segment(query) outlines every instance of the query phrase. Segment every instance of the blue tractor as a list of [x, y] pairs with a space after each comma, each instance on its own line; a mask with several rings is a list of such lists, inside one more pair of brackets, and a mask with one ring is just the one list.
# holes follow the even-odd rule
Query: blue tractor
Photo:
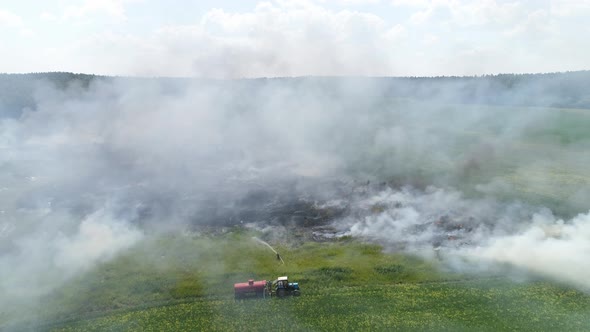
[[276, 297], [282, 298], [286, 296], [297, 296], [301, 295], [299, 285], [297, 282], [290, 283], [287, 276], [283, 276], [272, 282], [271, 295], [278, 296]]

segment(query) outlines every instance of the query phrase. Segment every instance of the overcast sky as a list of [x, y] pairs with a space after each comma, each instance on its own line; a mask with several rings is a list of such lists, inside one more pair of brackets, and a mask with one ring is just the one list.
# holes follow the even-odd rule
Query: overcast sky
[[590, 0], [487, 0], [477, 1], [455, 0], [242, 0], [238, 1], [220, 0], [176, 1], [146, 0], [0, 0], [0, 72], [30, 72], [63, 71], [116, 75], [217, 77], [226, 78], [272, 76], [339, 75], [402, 76], [465, 75], [517, 72], [545, 72], [590, 69]]

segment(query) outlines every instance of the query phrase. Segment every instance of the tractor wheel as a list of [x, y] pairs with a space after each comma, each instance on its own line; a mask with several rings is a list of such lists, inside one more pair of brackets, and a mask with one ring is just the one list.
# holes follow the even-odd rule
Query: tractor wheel
[[286, 291], [285, 293], [285, 289], [278, 289], [276, 293], [277, 295], [277, 297], [281, 298], [285, 297]]

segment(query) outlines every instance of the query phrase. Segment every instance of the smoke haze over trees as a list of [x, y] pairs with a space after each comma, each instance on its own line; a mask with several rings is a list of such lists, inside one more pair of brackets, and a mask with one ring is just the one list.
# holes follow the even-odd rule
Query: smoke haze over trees
[[[582, 264], [587, 248], [588, 216], [588, 200], [589, 126], [590, 72], [550, 74], [423, 78], [323, 78], [317, 77], [229, 80], [105, 77], [65, 73], [0, 75], [0, 289], [3, 307], [45, 294], [64, 282], [140, 241], [147, 233], [208, 226], [251, 224], [281, 226], [313, 225], [316, 219], [332, 226], [339, 232], [380, 241], [388, 248], [418, 252], [440, 246], [451, 246], [449, 263], [464, 269], [452, 257], [508, 262], [587, 289], [590, 270]], [[547, 264], [512, 261], [513, 253], [525, 250], [517, 243], [529, 243], [529, 257], [559, 249], [560, 256], [569, 255], [566, 263], [555, 264], [559, 256], [547, 256]], [[454, 238], [460, 238], [472, 251], [455, 250]], [[561, 271], [576, 266], [576, 276]]]
[[[376, 78], [356, 78], [360, 81], [371, 81], [381, 86], [384, 96], [427, 99], [441, 97], [448, 102], [461, 103], [477, 103], [495, 105], [508, 105], [575, 108], [590, 108], [590, 94], [586, 85], [590, 77], [590, 71], [580, 71], [578, 72], [538, 74], [504, 74], [473, 77], [424, 77]], [[66, 73], [41, 73], [37, 74], [4, 74], [0, 76], [1, 98], [0, 110], [3, 117], [20, 115], [24, 108], [34, 108], [33, 91], [42, 82], [49, 82], [59, 88], [65, 88], [71, 84], [86, 88], [92, 80], [112, 80], [114, 77]], [[341, 80], [337, 78], [313, 78], [293, 78], [257, 79], [243, 80], [240, 85], [248, 85], [252, 88], [259, 86], [266, 80], [287, 81], [291, 84], [302, 80], [327, 82]], [[172, 87], [192, 79], [175, 78], [162, 79], [159, 80], [168, 82]], [[233, 84], [228, 81], [210, 80], [218, 84]], [[134, 79], [140, 81], [147, 81], [155, 79]], [[445, 94], [450, 90], [452, 94]]]

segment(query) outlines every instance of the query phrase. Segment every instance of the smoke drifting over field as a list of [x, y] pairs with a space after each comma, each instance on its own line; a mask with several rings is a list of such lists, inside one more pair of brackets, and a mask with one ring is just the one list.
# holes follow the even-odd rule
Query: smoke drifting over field
[[554, 217], [550, 210], [516, 203], [502, 203], [489, 199], [467, 199], [459, 193], [430, 187], [426, 191], [418, 192], [408, 189], [398, 190], [385, 190], [356, 203], [354, 209], [358, 213], [339, 225], [344, 234], [365, 237], [382, 243], [387, 248], [395, 250], [403, 249], [428, 257], [436, 258], [455, 268], [475, 270], [480, 269], [488, 270], [497, 268], [506, 271], [506, 264], [520, 269], [517, 276], [522, 277], [522, 271], [531, 271], [561, 281], [567, 282], [586, 291], [590, 291], [590, 270], [587, 263], [587, 258], [590, 251], [590, 214], [581, 214], [567, 221]]
[[[86, 88], [74, 84], [63, 90], [48, 83], [36, 83], [33, 106], [20, 111], [4, 108], [0, 124], [0, 306], [6, 306], [17, 298], [24, 301], [47, 293], [73, 276], [133, 245], [147, 233], [191, 227], [252, 223], [289, 223], [296, 220], [281, 208], [306, 204], [340, 211], [325, 220], [344, 233], [376, 239], [391, 248], [419, 251], [425, 246], [450, 248], [445, 252], [465, 259], [507, 262], [588, 288], [590, 270], [582, 258], [588, 254], [588, 216], [582, 215], [566, 222], [558, 221], [540, 202], [522, 203], [514, 192], [523, 182], [531, 188], [545, 188], [553, 179], [536, 178], [534, 166], [549, 169], [567, 167], [575, 171], [588, 160], [581, 152], [590, 141], [579, 137], [558, 148], [554, 145], [560, 137], [542, 135], [561, 116], [551, 109], [452, 105], [463, 86], [441, 84], [425, 101], [390, 96], [391, 91], [408, 90], [404, 83], [386, 84], [376, 79], [314, 79], [219, 81], [99, 79]], [[587, 210], [585, 189], [574, 185], [558, 199], [571, 213]], [[543, 88], [532, 84], [501, 98], [500, 104], [518, 104]], [[547, 100], [546, 105], [559, 104], [560, 100]]]

